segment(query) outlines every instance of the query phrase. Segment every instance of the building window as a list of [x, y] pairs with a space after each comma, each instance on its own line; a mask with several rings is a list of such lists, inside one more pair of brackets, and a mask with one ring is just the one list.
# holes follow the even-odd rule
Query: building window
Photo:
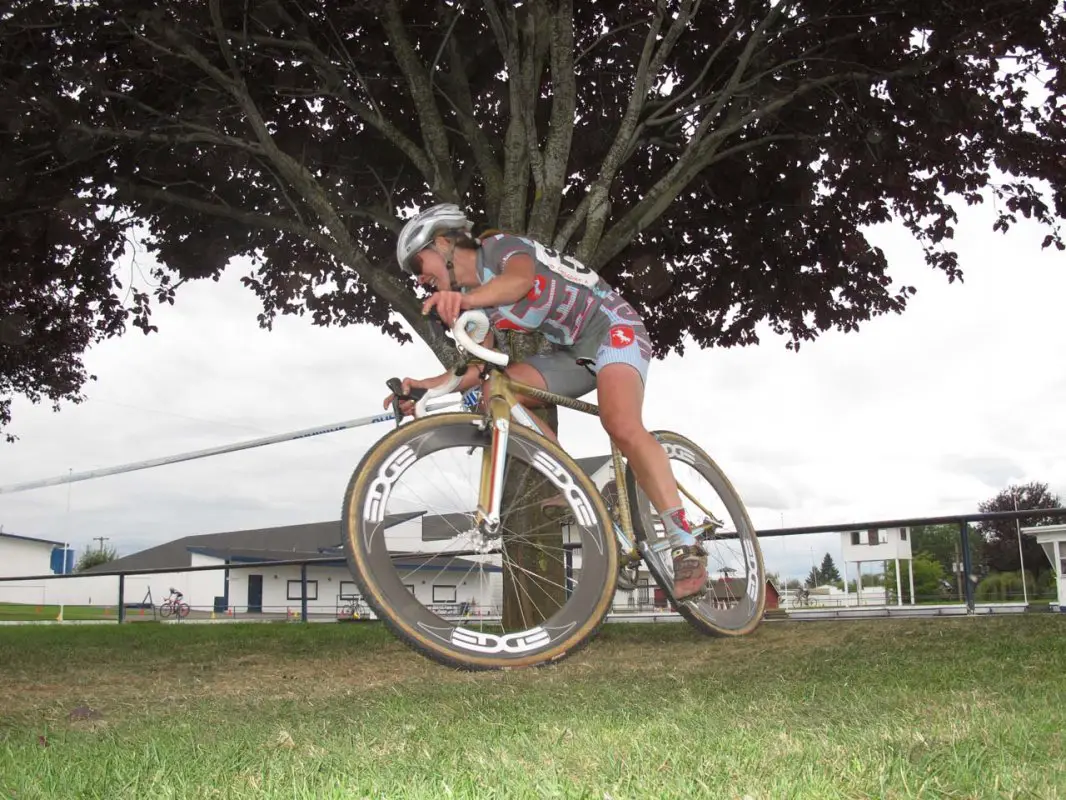
[[339, 595], [340, 599], [356, 599], [360, 597], [358, 586], [354, 581], [340, 581]]
[[442, 586], [434, 585], [432, 591], [432, 601], [435, 603], [456, 603], [456, 586]]
[[415, 595], [415, 586], [412, 584], [404, 584], [404, 588], [408, 591], [413, 595]]
[[[301, 591], [301, 580], [287, 580], [287, 600], [302, 600]], [[307, 583], [308, 600], [318, 600], [318, 580], [308, 580]]]
[[861, 545], [861, 535], [859, 531], [852, 531], [851, 534], [851, 545]]
[[869, 529], [867, 532], [867, 539], [869, 545], [878, 545], [878, 531], [875, 529]]
[[907, 529], [905, 528], [901, 528], [900, 531], [900, 541], [907, 541]]

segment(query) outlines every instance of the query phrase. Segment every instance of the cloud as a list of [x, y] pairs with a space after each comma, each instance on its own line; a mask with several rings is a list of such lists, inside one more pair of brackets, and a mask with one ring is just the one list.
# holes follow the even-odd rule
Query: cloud
[[992, 487], [997, 491], [1010, 483], [1020, 481], [1026, 473], [1025, 469], [1012, 459], [993, 456], [948, 456], [941, 459], [941, 463], [945, 469], [955, 472], [960, 472], [978, 479], [987, 486]]

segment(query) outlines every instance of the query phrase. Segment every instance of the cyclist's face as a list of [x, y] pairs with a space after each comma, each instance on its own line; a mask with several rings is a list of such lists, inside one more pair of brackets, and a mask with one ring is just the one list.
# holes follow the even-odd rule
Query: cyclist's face
[[428, 288], [433, 291], [451, 289], [444, 258], [432, 247], [428, 247], [413, 256], [411, 263], [419, 284]]

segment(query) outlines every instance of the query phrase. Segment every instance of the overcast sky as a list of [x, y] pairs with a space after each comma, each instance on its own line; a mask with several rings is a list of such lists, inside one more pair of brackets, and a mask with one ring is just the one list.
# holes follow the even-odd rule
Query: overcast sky
[[[1022, 224], [1006, 235], [991, 233], [992, 208], [967, 209], [956, 231], [965, 282], [952, 284], [924, 264], [920, 247], [898, 226], [882, 226], [870, 235], [888, 254], [894, 280], [919, 289], [905, 314], [878, 318], [851, 334], [829, 333], [793, 354], [772, 334], [754, 347], [689, 352], [652, 364], [646, 400], [646, 426], [677, 429], [702, 443], [733, 479], [759, 528], [969, 512], [1012, 482], [1042, 481], [1066, 498], [1066, 391], [1064, 301], [1066, 297], [1066, 256], [1039, 248], [1044, 231]], [[387, 377], [440, 372], [426, 347], [398, 344], [367, 328], [321, 329], [302, 318], [282, 318], [271, 333], [257, 327], [258, 300], [239, 284], [239, 264], [220, 280], [182, 287], [176, 306], [154, 311], [159, 333], [146, 337], [137, 330], [95, 347], [86, 358], [98, 379], [87, 387], [89, 401], [60, 411], [15, 400], [13, 430], [21, 441], [0, 447], [0, 485], [183, 452], [370, 414], [381, 407]], [[80, 550], [102, 535], [124, 555], [182, 535], [336, 519], [351, 470], [369, 445], [389, 429], [381, 425], [65, 486], [0, 495], [0, 522], [5, 532], [70, 541]], [[801, 577], [828, 551], [840, 563], [837, 535], [766, 540], [767, 569]], [[564, 411], [562, 439], [577, 457], [606, 451], [606, 437], [595, 420]]]

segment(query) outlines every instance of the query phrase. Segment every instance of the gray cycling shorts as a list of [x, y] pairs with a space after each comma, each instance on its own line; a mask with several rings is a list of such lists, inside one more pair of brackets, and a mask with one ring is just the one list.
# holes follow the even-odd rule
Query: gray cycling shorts
[[646, 329], [633, 308], [623, 301], [615, 301], [610, 307], [602, 306], [587, 322], [574, 346], [560, 348], [549, 354], [532, 356], [523, 362], [535, 368], [543, 378], [550, 392], [577, 399], [596, 388], [596, 376], [576, 361], [579, 357], [593, 360], [591, 368], [595, 373], [608, 364], [625, 363], [636, 369], [645, 385], [650, 364], [651, 346]]

